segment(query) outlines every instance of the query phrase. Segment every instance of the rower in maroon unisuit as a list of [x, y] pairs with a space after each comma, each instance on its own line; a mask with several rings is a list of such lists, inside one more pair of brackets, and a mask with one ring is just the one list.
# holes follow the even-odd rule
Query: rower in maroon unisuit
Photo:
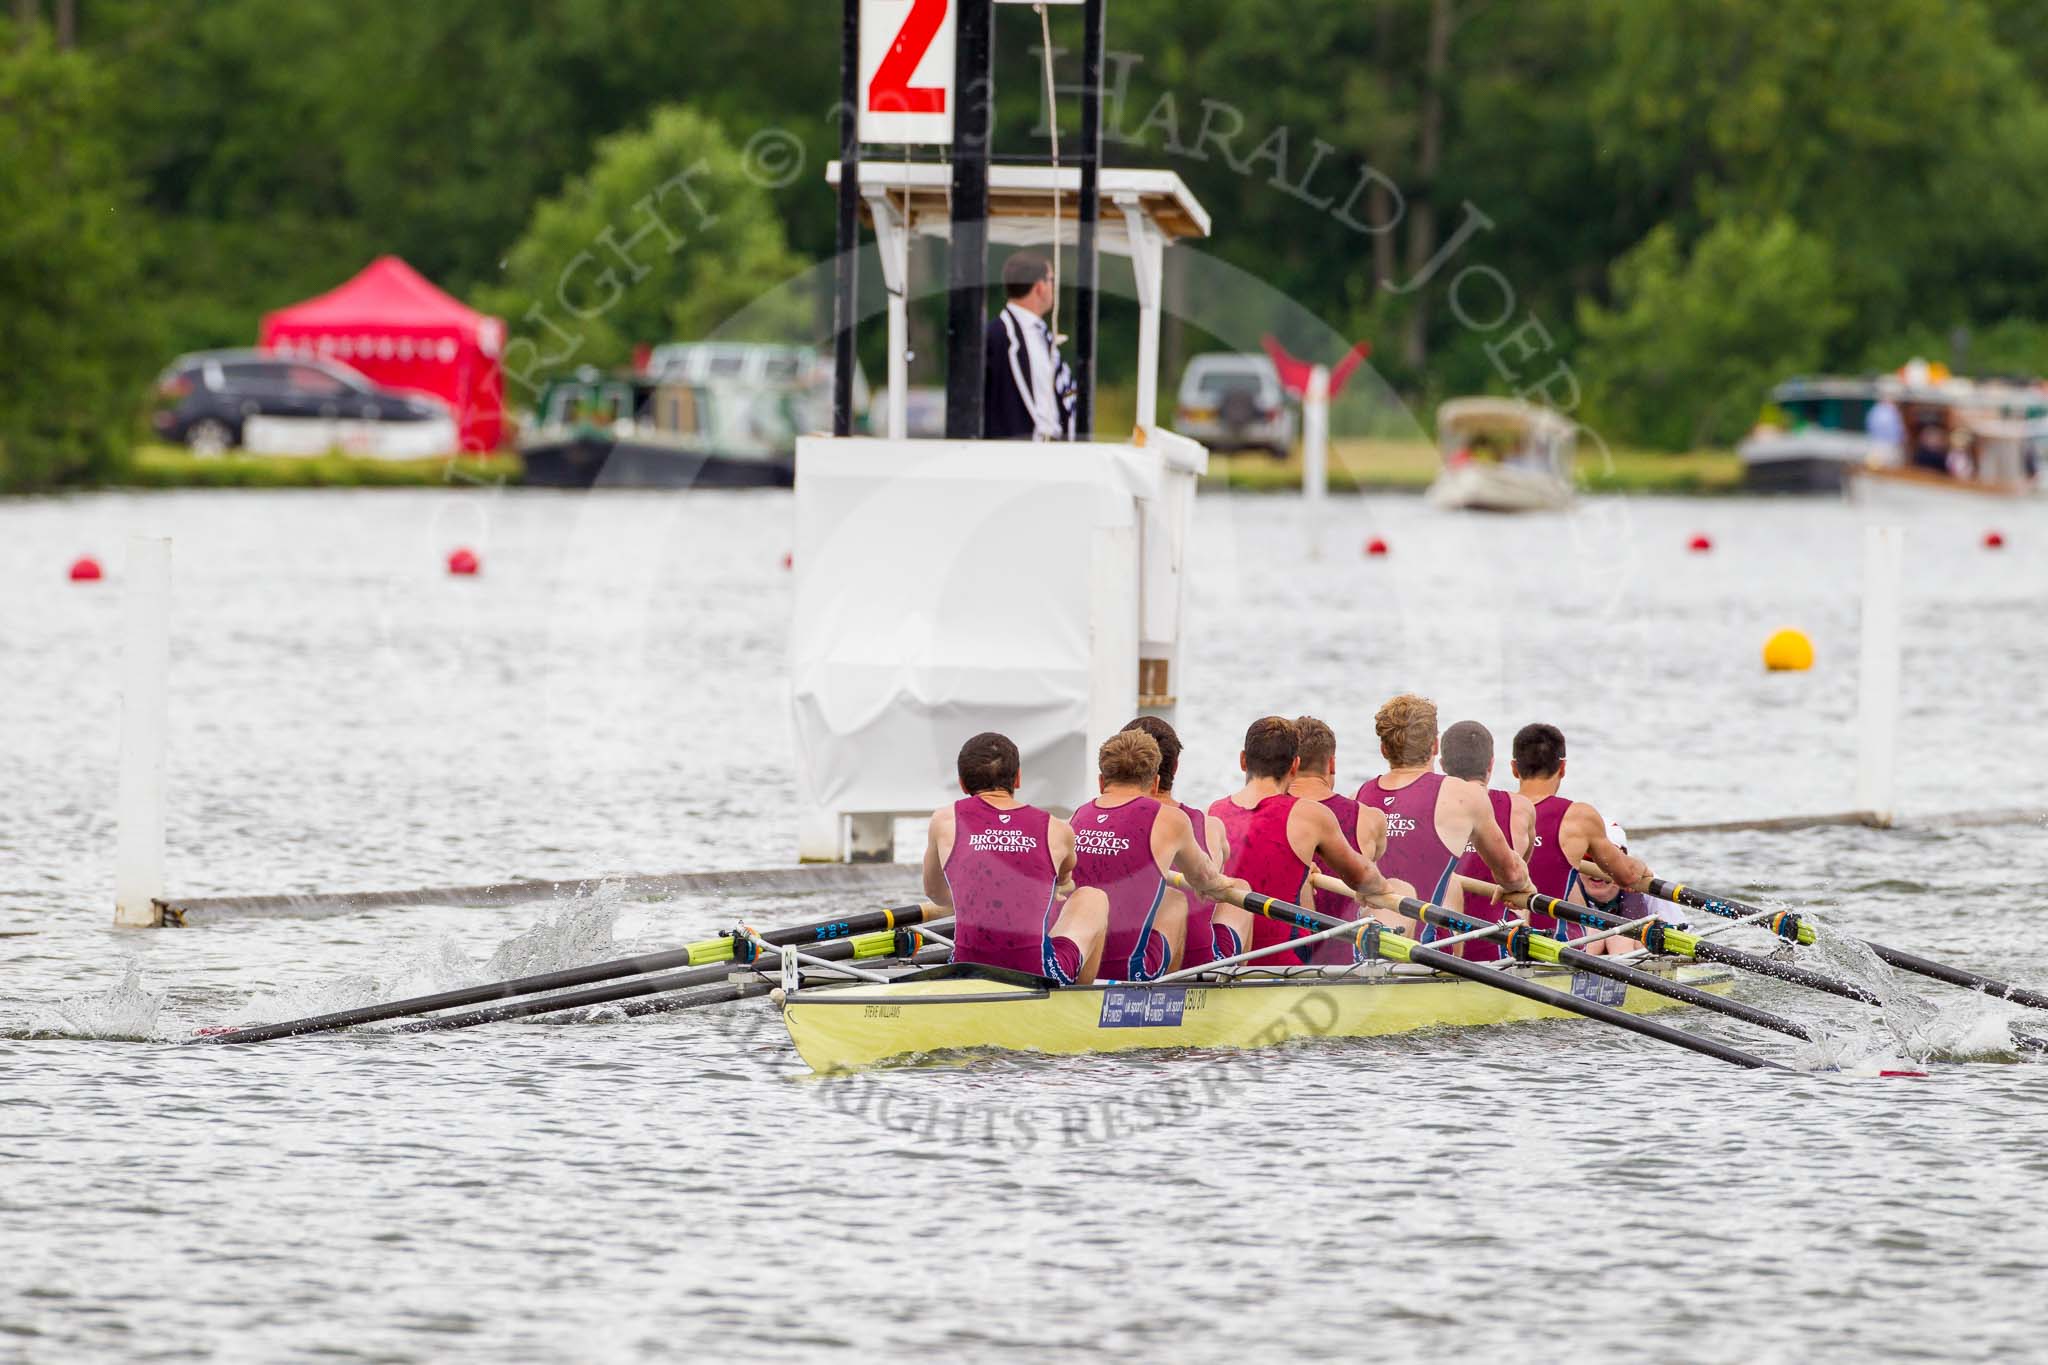
[[[1489, 787], [1496, 760], [1492, 734], [1482, 723], [1467, 720], [1445, 728], [1440, 743], [1440, 767], [1447, 778], [1472, 783], [1485, 793], [1496, 829], [1501, 831], [1517, 855], [1527, 861], [1532, 847], [1534, 812], [1532, 804], [1519, 794]], [[1520, 912], [1496, 899], [1466, 893], [1463, 906], [1466, 917], [1491, 924], [1518, 917]], [[1491, 882], [1494, 875], [1470, 839], [1456, 867], [1457, 875]], [[1464, 957], [1474, 961], [1497, 961], [1503, 954], [1498, 940], [1476, 939], [1464, 944]]]
[[1074, 816], [1075, 861], [1069, 910], [1104, 915], [1107, 926], [1098, 979], [1149, 982], [1180, 962], [1185, 939], [1187, 896], [1174, 893], [1167, 880], [1168, 870], [1179, 870], [1192, 893], [1204, 900], [1245, 884], [1225, 879], [1196, 841], [1192, 824], [1178, 808], [1151, 797], [1162, 757], [1157, 740], [1141, 731], [1127, 730], [1115, 734], [1101, 746], [1098, 757], [1100, 796], [1078, 808]]
[[[1312, 863], [1321, 858], [1338, 878], [1352, 887], [1362, 905], [1390, 890], [1377, 867], [1349, 844], [1332, 811], [1318, 802], [1301, 800], [1286, 792], [1299, 770], [1298, 740], [1292, 721], [1273, 715], [1254, 722], [1247, 732], [1239, 760], [1247, 782], [1240, 792], [1212, 803], [1208, 813], [1224, 826], [1229, 845], [1225, 874], [1246, 881], [1255, 892], [1299, 905]], [[1260, 916], [1252, 926], [1252, 949], [1280, 946], [1306, 935], [1307, 931]], [[1281, 950], [1253, 960], [1268, 966], [1302, 965], [1306, 960], [1300, 950]]]
[[[1524, 726], [1514, 737], [1511, 767], [1520, 784], [1520, 794], [1532, 802], [1534, 810], [1533, 846], [1528, 867], [1536, 890], [1560, 900], [1572, 901], [1580, 883], [1579, 864], [1589, 859], [1604, 872], [1611, 883], [1630, 891], [1646, 891], [1650, 878], [1649, 868], [1610, 840], [1607, 821], [1593, 806], [1558, 795], [1567, 767], [1565, 738], [1559, 728], [1541, 722]], [[1565, 939], [1587, 936], [1585, 928], [1532, 912], [1531, 929]], [[1608, 937], [1585, 946], [1587, 953], [1617, 955], [1634, 949], [1634, 941]]]
[[[1185, 905], [1184, 951], [1178, 967], [1197, 967], [1240, 952], [1250, 939], [1253, 916], [1240, 908], [1170, 887], [1165, 895], [1168, 908], [1179, 898]], [[1227, 862], [1227, 841], [1222, 823], [1209, 818], [1203, 809], [1176, 800], [1173, 791], [1184, 746], [1170, 723], [1156, 716], [1139, 716], [1123, 727], [1127, 731], [1140, 731], [1152, 737], [1162, 753], [1160, 767], [1150, 795], [1163, 804], [1178, 808], [1190, 821], [1196, 841], [1220, 870]]]
[[1024, 972], [1068, 985], [1092, 981], [1103, 947], [1107, 918], [1097, 902], [1060, 906], [1056, 893], [1074, 866], [1074, 832], [1067, 822], [1015, 799], [1022, 773], [1018, 747], [1005, 736], [991, 732], [972, 737], [958, 753], [957, 773], [963, 799], [933, 812], [922, 871], [926, 897], [955, 913], [953, 961]]
[[[1299, 768], [1287, 791], [1299, 799], [1319, 802], [1331, 810], [1351, 847], [1376, 863], [1386, 850], [1386, 821], [1382, 813], [1336, 791], [1336, 738], [1331, 727], [1316, 717], [1302, 716], [1293, 721], [1297, 733]], [[1313, 909], [1336, 918], [1356, 921], [1360, 909], [1355, 899], [1321, 888], [1314, 890]], [[1323, 940], [1313, 951], [1312, 961], [1343, 966], [1357, 961], [1357, 945], [1340, 937]], [[1337, 875], [1318, 857], [1314, 870], [1327, 875]]]
[[[1440, 747], [1435, 704], [1412, 693], [1390, 699], [1376, 714], [1375, 724], [1389, 772], [1362, 785], [1357, 796], [1360, 805], [1381, 810], [1387, 818], [1387, 850], [1380, 862], [1384, 874], [1413, 883], [1421, 898], [1455, 912], [1462, 910], [1464, 896], [1453, 875], [1462, 852], [1470, 842], [1493, 875], [1494, 884], [1510, 892], [1528, 890], [1528, 869], [1496, 823], [1484, 792], [1464, 781], [1450, 780], [1432, 769]], [[1431, 926], [1419, 931], [1424, 943], [1446, 936]]]

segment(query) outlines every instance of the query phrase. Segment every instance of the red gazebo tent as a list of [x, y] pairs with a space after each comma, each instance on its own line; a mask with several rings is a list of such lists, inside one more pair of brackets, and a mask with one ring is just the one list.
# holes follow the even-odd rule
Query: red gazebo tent
[[259, 344], [266, 349], [329, 358], [347, 364], [381, 385], [430, 394], [448, 401], [454, 412], [462, 450], [495, 450], [503, 433], [501, 354], [506, 333], [502, 320], [474, 311], [434, 285], [396, 256], [383, 256], [334, 290], [269, 314], [262, 320]]

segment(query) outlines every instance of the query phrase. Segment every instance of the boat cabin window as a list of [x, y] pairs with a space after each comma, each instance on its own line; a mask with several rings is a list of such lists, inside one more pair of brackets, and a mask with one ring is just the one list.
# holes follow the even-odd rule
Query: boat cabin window
[[1861, 432], [1867, 429], [1868, 417], [1875, 400], [1865, 397], [1840, 397], [1829, 396], [1781, 400], [1778, 405], [1785, 418], [1784, 425], [1791, 428], [1816, 427], [1826, 430]]

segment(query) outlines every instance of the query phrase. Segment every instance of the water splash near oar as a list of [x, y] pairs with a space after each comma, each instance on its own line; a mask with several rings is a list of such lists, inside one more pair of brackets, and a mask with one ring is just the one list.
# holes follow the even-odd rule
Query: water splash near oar
[[149, 990], [143, 983], [139, 965], [133, 959], [127, 962], [122, 980], [113, 987], [70, 995], [39, 1011], [35, 1021], [21, 1036], [31, 1040], [86, 1040], [146, 1042], [161, 1041], [157, 1024], [167, 996]]

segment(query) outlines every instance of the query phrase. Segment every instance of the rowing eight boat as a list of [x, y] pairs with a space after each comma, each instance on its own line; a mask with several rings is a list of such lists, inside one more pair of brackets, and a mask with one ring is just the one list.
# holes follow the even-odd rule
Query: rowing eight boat
[[[1075, 1055], [1154, 1048], [1256, 1048], [1307, 1037], [1364, 1038], [1439, 1028], [1465, 1028], [1573, 1016], [1481, 983], [1374, 961], [1347, 969], [1306, 968], [1292, 975], [1266, 970], [1170, 985], [1112, 984], [1061, 988], [1004, 974], [972, 974], [875, 984], [804, 986], [783, 1000], [783, 1020], [799, 1053], [815, 1071], [828, 1073], [861, 1068], [901, 1058], [969, 1049]], [[1533, 982], [1640, 1015], [1683, 1007], [1681, 1002], [1616, 982], [1539, 963], [1503, 969]], [[1641, 969], [1720, 995], [1730, 991], [1734, 974], [1720, 967], [1664, 957], [1640, 963]]]

